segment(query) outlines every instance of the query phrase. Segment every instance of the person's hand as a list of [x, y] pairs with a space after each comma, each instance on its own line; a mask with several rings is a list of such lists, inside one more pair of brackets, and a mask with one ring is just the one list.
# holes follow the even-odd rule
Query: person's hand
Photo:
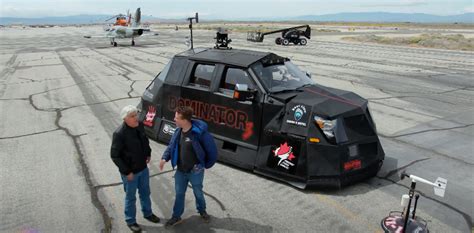
[[159, 166], [160, 170], [161, 171], [162, 171], [164, 166], [166, 162], [166, 161], [162, 159], [160, 162]]
[[127, 179], [128, 181], [132, 181], [134, 179], [134, 175], [132, 172], [127, 175]]
[[151, 158], [149, 155], [146, 159], [146, 163], [148, 164], [150, 162]]

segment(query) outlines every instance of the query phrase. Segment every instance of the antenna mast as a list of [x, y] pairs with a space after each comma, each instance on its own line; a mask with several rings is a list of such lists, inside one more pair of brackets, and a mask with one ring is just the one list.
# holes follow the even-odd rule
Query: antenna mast
[[198, 17], [198, 13], [196, 11], [195, 16], [196, 17], [190, 17], [186, 19], [189, 20], [189, 27], [191, 35], [190, 40], [191, 45], [191, 49], [193, 49], [193, 40], [192, 25], [192, 20], [194, 19], [196, 23], [199, 23]]

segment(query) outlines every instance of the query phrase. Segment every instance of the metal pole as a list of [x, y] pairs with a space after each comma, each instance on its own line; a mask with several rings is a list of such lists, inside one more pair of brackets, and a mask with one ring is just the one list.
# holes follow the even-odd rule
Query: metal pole
[[193, 49], [193, 39], [192, 24], [192, 18], [189, 18], [190, 24], [189, 25], [191, 37], [190, 39], [191, 45], [191, 49]]
[[417, 194], [415, 196], [414, 211], [413, 209], [412, 219], [416, 220], [415, 219], [415, 214], [417, 206], [417, 203], [420, 196], [421, 195]]
[[405, 219], [404, 226], [402, 232], [402, 233], [406, 233], [406, 228], [407, 228], [410, 212], [411, 203], [414, 195], [414, 191], [416, 186], [416, 182], [412, 180], [411, 187], [409, 193], [409, 200], [407, 208], [407, 213], [405, 215]]

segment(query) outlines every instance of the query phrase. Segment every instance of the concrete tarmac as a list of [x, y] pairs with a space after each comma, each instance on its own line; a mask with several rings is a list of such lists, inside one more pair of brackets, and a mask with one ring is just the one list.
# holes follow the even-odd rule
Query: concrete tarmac
[[[290, 58], [304, 70], [310, 72], [317, 83], [331, 87], [352, 91], [368, 100], [386, 156], [382, 169], [376, 177], [339, 190], [299, 190], [282, 183], [221, 163], [206, 171], [204, 187], [211, 223], [203, 223], [196, 212], [192, 190], [187, 191], [184, 222], [170, 229], [165, 229], [163, 223], [155, 224], [145, 221], [137, 202], [137, 221], [149, 232], [382, 232], [380, 222], [392, 209], [401, 211], [400, 196], [408, 192], [409, 180], [400, 180], [399, 175], [402, 170], [433, 181], [438, 177], [446, 178], [448, 182], [445, 198], [434, 196], [432, 188], [422, 184], [416, 185], [421, 194], [417, 214], [428, 222], [430, 232], [472, 232], [474, 184], [473, 166], [474, 136], [474, 54], [469, 52], [354, 43], [334, 39], [334, 35], [313, 35], [307, 46], [277, 46], [271, 36], [262, 43], [246, 42], [244, 33], [233, 33], [231, 47], [271, 52]], [[24, 28], [0, 28], [0, 197], [0, 232], [38, 231], [43, 232], [127, 232], [123, 211], [124, 193], [119, 174], [109, 155], [112, 133], [120, 123], [119, 112], [126, 104], [136, 105], [145, 88], [175, 54], [186, 50], [185, 37], [189, 35], [189, 30], [159, 30], [160, 36], [136, 39], [136, 46], [130, 46], [130, 40], [118, 41], [119, 47], [112, 47], [106, 39], [83, 39], [84, 35], [101, 34], [100, 26], [84, 27]], [[153, 212], [165, 221], [170, 218], [174, 200], [173, 171], [168, 163], [162, 173], [157, 166], [166, 146], [152, 141], [152, 161], [150, 165]], [[213, 47], [215, 31], [195, 30], [195, 47]]]

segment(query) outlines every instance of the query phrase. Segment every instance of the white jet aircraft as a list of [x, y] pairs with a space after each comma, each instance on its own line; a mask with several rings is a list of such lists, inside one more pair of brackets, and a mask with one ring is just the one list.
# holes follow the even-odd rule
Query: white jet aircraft
[[[105, 35], [99, 36], [83, 36], [86, 38], [110, 38], [110, 44], [116, 47], [118, 42], [115, 42], [115, 39], [126, 39], [131, 38], [131, 45], [134, 46], [135, 44], [134, 38], [142, 36], [157, 36], [159, 33], [154, 33], [144, 34], [144, 32], [150, 32], [150, 28], [144, 28], [140, 26], [141, 14], [140, 8], [137, 8], [135, 15], [132, 19], [130, 14], [128, 15], [129, 19], [125, 24], [122, 18], [117, 17], [117, 22], [111, 27], [106, 29]], [[130, 18], [133, 20], [131, 24], [128, 23], [131, 21]]]

